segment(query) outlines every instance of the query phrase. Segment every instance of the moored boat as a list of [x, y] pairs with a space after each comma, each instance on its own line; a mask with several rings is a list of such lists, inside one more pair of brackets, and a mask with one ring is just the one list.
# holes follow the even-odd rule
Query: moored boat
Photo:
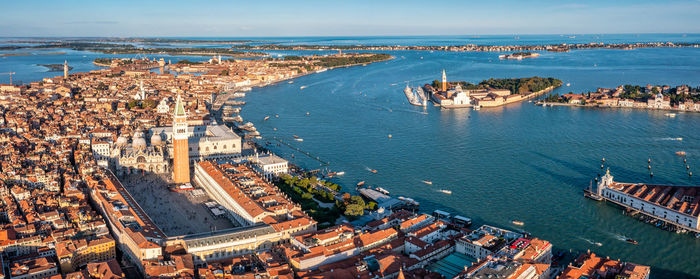
[[364, 185], [365, 183], [365, 181], [361, 181], [357, 183], [358, 188], [359, 187]]

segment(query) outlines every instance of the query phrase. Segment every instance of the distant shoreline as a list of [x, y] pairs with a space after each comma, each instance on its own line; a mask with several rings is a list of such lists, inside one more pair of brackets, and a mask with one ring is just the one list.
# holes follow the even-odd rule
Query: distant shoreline
[[67, 53], [65, 52], [53, 52], [49, 53], [8, 53], [0, 54], [0, 57], [14, 56], [18, 56], [37, 55], [62, 55]]

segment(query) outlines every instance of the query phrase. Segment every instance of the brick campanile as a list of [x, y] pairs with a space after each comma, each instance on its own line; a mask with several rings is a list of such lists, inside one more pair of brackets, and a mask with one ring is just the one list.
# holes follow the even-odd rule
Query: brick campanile
[[190, 183], [189, 147], [188, 142], [188, 130], [187, 117], [181, 96], [178, 93], [178, 95], [174, 111], [173, 122], [173, 131], [172, 135], [173, 139], [173, 179], [175, 183]]

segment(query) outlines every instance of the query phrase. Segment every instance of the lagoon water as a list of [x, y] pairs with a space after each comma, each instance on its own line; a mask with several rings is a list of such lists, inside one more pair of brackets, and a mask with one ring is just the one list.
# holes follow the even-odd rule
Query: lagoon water
[[[653, 278], [676, 278], [700, 276], [700, 240], [686, 234], [670, 233], [622, 215], [621, 209], [583, 198], [582, 191], [601, 170], [601, 158], [605, 157], [611, 172], [617, 181], [688, 185], [700, 185], [700, 113], [680, 113], [672, 119], [657, 111], [555, 107], [539, 107], [527, 102], [477, 111], [467, 109], [443, 110], [435, 107], [419, 108], [407, 104], [402, 90], [407, 83], [415, 87], [438, 79], [444, 67], [449, 79], [476, 82], [489, 78], [543, 76], [559, 78], [572, 86], [555, 89], [554, 93], [594, 91], [599, 87], [614, 87], [621, 84], [681, 84], [700, 85], [700, 48], [651, 48], [631, 50], [579, 50], [566, 53], [543, 53], [539, 58], [516, 61], [497, 59], [499, 53], [481, 52], [390, 52], [396, 59], [369, 65], [336, 69], [295, 79], [293, 84], [284, 82], [248, 92], [242, 114], [244, 120], [253, 122], [274, 151], [309, 169], [324, 167], [347, 174], [335, 180], [351, 192], [358, 181], [385, 188], [394, 194], [412, 197], [420, 202], [423, 212], [439, 209], [473, 218], [476, 226], [484, 223], [515, 229], [523, 229], [562, 248], [593, 251], [599, 254], [653, 266]], [[89, 63], [96, 57], [112, 57], [108, 55], [68, 50], [66, 55], [0, 57], [0, 72], [14, 71], [25, 82], [61, 73], [46, 73], [34, 64], [61, 63], [67, 57], [77, 72], [98, 68]], [[400, 41], [408, 44], [424, 41], [441, 41], [451, 44], [464, 43], [466, 39], [451, 37], [372, 38], [280, 38], [276, 41], [324, 44]], [[604, 35], [608, 41], [700, 41], [699, 35], [648, 35], [644, 38]], [[276, 146], [276, 138], [331, 163], [323, 166], [316, 160], [282, 145]], [[695, 177], [689, 178], [680, 157], [673, 154], [684, 149]], [[508, 38], [478, 38], [495, 44], [519, 43]], [[563, 40], [560, 36], [526, 38], [539, 43]], [[647, 169], [647, 158], [652, 158], [654, 177], [650, 178]], [[640, 241], [636, 246], [622, 241], [625, 236]], [[276, 54], [309, 54], [318, 52], [292, 52], [270, 51]], [[523, 228], [512, 225], [511, 220], [524, 221]], [[294, 135], [304, 138], [303, 142], [292, 141]], [[452, 190], [452, 195], [440, 193], [441, 189]], [[421, 180], [431, 180], [433, 185], [423, 184]]]

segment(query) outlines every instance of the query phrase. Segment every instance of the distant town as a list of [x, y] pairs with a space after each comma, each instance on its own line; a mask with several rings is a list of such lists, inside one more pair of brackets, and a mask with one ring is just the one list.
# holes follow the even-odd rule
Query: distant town
[[[666, 85], [648, 85], [644, 86], [632, 85], [621, 85], [615, 88], [600, 88], [595, 92], [576, 94], [572, 92], [567, 94], [563, 94], [559, 96], [551, 95], [537, 103], [540, 105], [559, 105], [593, 107], [626, 108], [651, 109], [684, 112], [700, 112], [700, 89], [696, 87], [691, 87], [687, 85], [681, 85], [673, 87]], [[676, 114], [667, 114], [672, 117]]]

